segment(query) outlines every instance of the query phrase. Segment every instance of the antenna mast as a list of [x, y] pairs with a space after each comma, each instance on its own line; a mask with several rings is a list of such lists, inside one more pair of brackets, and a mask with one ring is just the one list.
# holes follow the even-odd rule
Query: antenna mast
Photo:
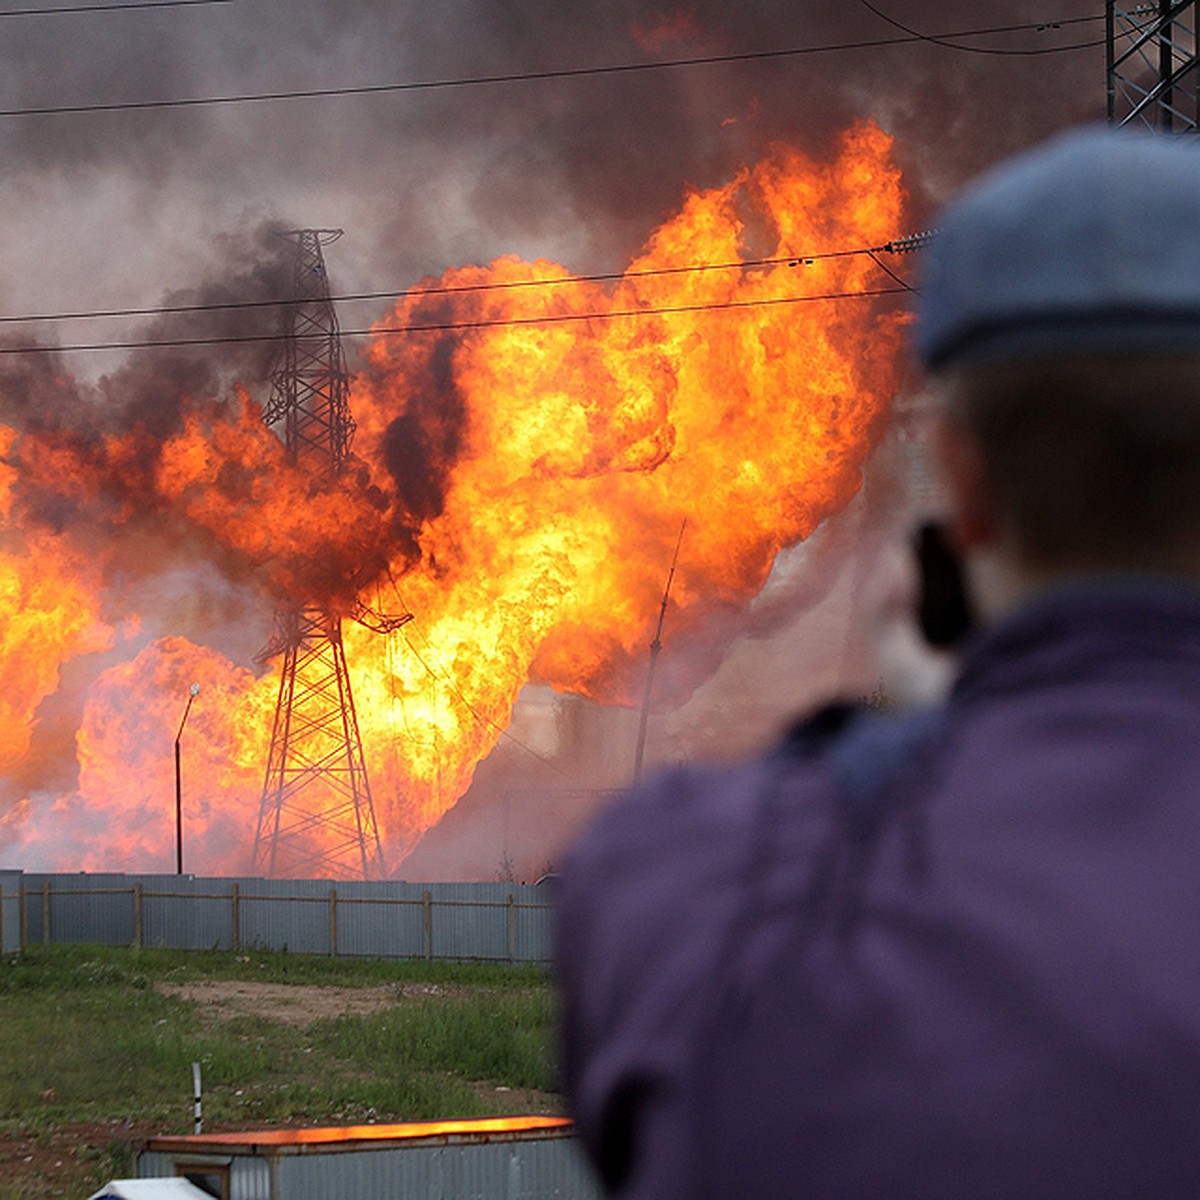
[[633, 782], [636, 786], [641, 777], [648, 721], [656, 663], [662, 646], [661, 639], [670, 592], [677, 566], [683, 534], [687, 523], [686, 517], [682, 522], [662, 598], [655, 634], [650, 646], [650, 656], [644, 693], [640, 716], [634, 763]]

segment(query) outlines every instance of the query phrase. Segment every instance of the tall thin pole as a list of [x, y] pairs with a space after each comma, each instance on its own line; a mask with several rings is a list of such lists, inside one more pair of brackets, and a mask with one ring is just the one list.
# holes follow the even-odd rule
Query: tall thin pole
[[649, 712], [656, 664], [661, 648], [661, 638], [670, 591], [677, 566], [683, 534], [687, 523], [686, 517], [682, 522], [661, 603], [655, 634], [650, 646], [650, 656], [640, 717], [634, 764], [633, 783], [637, 784], [641, 778]]
[[181, 739], [191, 707], [200, 690], [200, 685], [194, 682], [190, 687], [188, 700], [184, 710], [174, 743], [175, 781], [176, 852], [176, 874], [183, 875], [183, 842], [181, 752]]

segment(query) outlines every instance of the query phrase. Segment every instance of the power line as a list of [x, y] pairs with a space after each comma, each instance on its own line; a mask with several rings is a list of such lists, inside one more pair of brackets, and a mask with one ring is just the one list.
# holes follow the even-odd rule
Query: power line
[[[350, 293], [330, 297], [332, 303], [348, 303], [400, 298], [479, 293], [672, 276], [712, 271], [741, 270], [780, 265], [799, 266], [827, 260], [864, 255], [871, 257], [884, 272], [891, 273], [876, 257], [879, 252], [902, 253], [920, 246], [929, 235], [918, 234], [876, 246], [798, 255], [779, 256], [714, 263], [700, 263], [592, 274], [575, 274], [549, 279], [499, 281]], [[88, 310], [22, 315], [0, 315], [0, 325], [110, 318], [158, 316], [162, 315], [279, 307], [301, 303], [294, 298], [272, 299]]]
[[[714, 311], [726, 311], [811, 302], [878, 297], [900, 294], [913, 290], [905, 286], [796, 296], [644, 308], [481, 320], [455, 321], [399, 326], [381, 326], [341, 331], [342, 337], [388, 336], [544, 325]], [[52, 345], [0, 346], [0, 355], [43, 354], [157, 348], [178, 348], [271, 342], [279, 339], [280, 334], [234, 335], [205, 338], [156, 339]]]
[[[1037, 31], [1102, 20], [1102, 14], [1089, 16], [961, 30], [935, 35], [912, 32], [896, 36], [775, 50], [699, 56], [650, 62], [640, 62], [404, 82], [212, 96], [189, 97], [0, 109], [0, 117], [35, 116], [182, 108], [430, 90], [607, 75], [779, 59], [833, 52], [881, 48], [889, 46], [1027, 31]], [[1087, 42], [1058, 47], [1048, 47], [1037, 53], [1056, 53], [1081, 49], [1098, 43]]]
[[450, 691], [462, 704], [470, 715], [482, 725], [498, 732], [500, 737], [511, 741], [560, 776], [566, 777], [566, 773], [548, 758], [527, 745], [508, 730], [477, 710], [448, 676], [435, 671], [423, 657], [413, 644], [407, 634], [403, 634], [404, 640], [420, 665], [436, 680], [445, 684]]
[[[457, 686], [447, 673], [435, 671], [412, 643], [409, 633], [405, 632], [402, 636], [416, 660], [434, 680], [445, 684], [452, 694], [458, 698], [470, 715], [483, 725], [498, 731], [502, 738], [506, 738], [560, 775], [565, 776], [565, 772], [549, 759], [527, 745], [505, 728], [478, 711]], [[390, 566], [387, 567], [387, 574], [397, 598], [405, 611], [409, 611], [409, 607], [405, 602]], [[429, 640], [422, 638], [427, 647]]]
[[[949, 40], [968, 35], [961, 33], [931, 35], [925, 34], [889, 16], [868, 0], [860, 0], [861, 4], [880, 19], [915, 39], [955, 51], [978, 54], [1004, 56], [1035, 56], [1094, 47], [1104, 44], [1107, 39], [1103, 38], [1062, 46], [1033, 48], [1008, 48], [972, 46]], [[1044, 21], [1036, 24], [1035, 28], [1039, 32], [1060, 28], [1065, 24], [1072, 23], [1067, 21]], [[1090, 18], [1078, 18], [1077, 20], [1099, 20], [1098, 16]]]
[[120, 2], [98, 5], [68, 5], [39, 8], [11, 9], [0, 9], [0, 17], [57, 15], [62, 14], [86, 14], [145, 9], [183, 8], [233, 3], [237, 0], [120, 0]]
[[903, 290], [917, 294], [918, 290], [908, 283], [905, 279], [895, 272], [881, 260], [873, 250], [865, 251], [876, 266], [901, 286]]

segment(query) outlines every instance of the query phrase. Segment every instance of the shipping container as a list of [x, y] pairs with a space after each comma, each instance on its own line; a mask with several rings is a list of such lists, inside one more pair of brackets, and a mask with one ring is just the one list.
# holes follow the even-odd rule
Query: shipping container
[[567, 1119], [543, 1116], [519, 1116], [382, 1125], [296, 1129], [155, 1137], [145, 1142], [136, 1153], [138, 1178], [182, 1177], [220, 1200], [404, 1200], [599, 1200], [601, 1193]]

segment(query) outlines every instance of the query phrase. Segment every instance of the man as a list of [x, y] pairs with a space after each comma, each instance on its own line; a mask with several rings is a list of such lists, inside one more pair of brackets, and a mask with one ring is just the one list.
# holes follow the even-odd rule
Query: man
[[609, 1189], [624, 1197], [799, 1197], [805, 1200], [1167, 1200], [1200, 1195], [1200, 146], [1184, 138], [1090, 131], [1068, 135], [989, 175], [946, 213], [924, 271], [916, 343], [943, 399], [938, 443], [952, 501], [949, 525], [982, 629], [963, 646], [961, 672], [947, 702], [932, 713], [885, 720], [832, 708], [802, 725], [763, 760], [719, 771], [676, 770], [605, 814], [563, 870], [559, 945], [566, 1087], [581, 1135]]

